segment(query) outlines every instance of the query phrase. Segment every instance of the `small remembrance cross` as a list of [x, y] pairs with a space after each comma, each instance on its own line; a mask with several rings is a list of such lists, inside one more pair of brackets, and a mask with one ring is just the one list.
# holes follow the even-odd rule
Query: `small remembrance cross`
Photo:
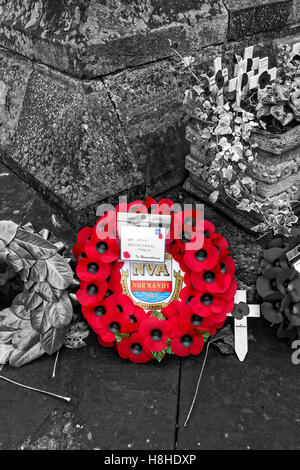
[[239, 108], [244, 94], [246, 94], [249, 88], [249, 82], [250, 78], [255, 74], [253, 70], [247, 72], [247, 66], [248, 62], [249, 61], [245, 60], [238, 63], [238, 76], [230, 80], [228, 86], [228, 91], [231, 93], [236, 90], [236, 103]]
[[259, 93], [268, 85], [277, 78], [277, 69], [276, 67], [269, 70], [269, 60], [267, 56], [266, 58], [260, 59], [259, 64], [258, 74], [250, 78], [250, 88], [251, 90], [257, 88]]
[[[254, 49], [254, 45], [249, 47], [245, 48], [244, 55], [242, 61], [247, 61], [247, 73], [249, 72], [258, 70], [259, 64], [259, 58], [253, 58]], [[238, 62], [235, 66], [234, 72], [234, 76], [237, 77], [239, 72], [239, 64]]]
[[[235, 319], [234, 322], [234, 332], [235, 350], [238, 357], [241, 362], [245, 361], [248, 351], [248, 331], [247, 318], [251, 317], [256, 318], [260, 317], [260, 305], [249, 305], [250, 310], [250, 314], [246, 317], [241, 320]], [[247, 303], [247, 291], [237, 291], [235, 298], [235, 303], [238, 304], [242, 302]], [[232, 314], [228, 315], [232, 317]]]
[[211, 92], [216, 91], [217, 95], [217, 104], [222, 107], [224, 106], [224, 97], [223, 93], [224, 89], [224, 85], [228, 83], [228, 68], [222, 69], [222, 61], [221, 57], [219, 57], [214, 60], [214, 76], [210, 78], [210, 82], [209, 83]]

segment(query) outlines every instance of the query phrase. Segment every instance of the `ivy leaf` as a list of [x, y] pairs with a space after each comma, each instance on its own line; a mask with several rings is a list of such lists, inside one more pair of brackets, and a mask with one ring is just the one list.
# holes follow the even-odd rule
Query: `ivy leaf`
[[67, 289], [71, 285], [73, 278], [73, 273], [71, 268], [69, 265], [60, 255], [56, 254], [56, 255], [46, 261], [47, 265], [48, 273], [47, 279], [50, 285], [55, 288], [62, 290]]
[[18, 225], [11, 221], [0, 221], [0, 240], [2, 240], [6, 246], [15, 238], [17, 232], [18, 226]]
[[34, 259], [48, 259], [52, 257], [57, 253], [57, 249], [49, 242], [38, 235], [19, 228], [17, 231], [15, 238], [16, 243], [17, 243], [26, 250], [32, 255]]
[[40, 306], [30, 312], [30, 319], [32, 327], [36, 332], [40, 333], [42, 324], [44, 319], [45, 311], [45, 303], [43, 302]]
[[51, 327], [51, 328], [41, 335], [41, 344], [47, 354], [51, 355], [61, 349], [61, 348], [64, 343], [67, 330], [68, 329], [59, 329]]

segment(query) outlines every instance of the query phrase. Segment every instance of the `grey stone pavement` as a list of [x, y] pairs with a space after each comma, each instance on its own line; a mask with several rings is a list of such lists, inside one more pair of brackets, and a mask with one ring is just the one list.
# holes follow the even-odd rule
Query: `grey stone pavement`
[[[86, 348], [78, 351], [62, 350], [59, 358], [57, 376], [52, 380], [54, 357], [45, 357], [20, 369], [4, 368], [1, 373], [10, 379], [73, 398], [70, 404], [23, 389], [0, 380], [0, 449], [47, 449], [156, 450], [253, 449], [300, 449], [300, 398], [299, 367], [292, 365], [290, 345], [275, 338], [275, 331], [262, 319], [250, 319], [249, 324], [256, 341], [249, 344], [249, 354], [243, 364], [234, 356], [224, 356], [214, 348], [210, 350], [197, 402], [188, 429], [183, 426], [194, 392], [204, 355], [184, 360], [169, 358], [160, 365], [153, 363], [141, 366], [121, 360], [114, 349], [105, 349], [98, 346], [95, 336], [91, 334]], [[52, 221], [53, 209], [7, 169], [0, 165], [0, 219], [11, 219], [19, 223], [24, 216], [39, 229], [45, 227], [71, 247], [76, 237], [74, 231], [60, 219], [62, 227], [54, 227]], [[233, 255], [238, 265], [237, 274], [239, 288], [247, 288], [250, 301], [255, 301], [254, 287], [261, 250], [259, 243], [211, 209], [206, 207], [206, 218], [216, 224], [217, 230], [229, 239]], [[167, 194], [175, 198], [179, 194], [177, 189]], [[194, 200], [182, 192], [184, 202]]]

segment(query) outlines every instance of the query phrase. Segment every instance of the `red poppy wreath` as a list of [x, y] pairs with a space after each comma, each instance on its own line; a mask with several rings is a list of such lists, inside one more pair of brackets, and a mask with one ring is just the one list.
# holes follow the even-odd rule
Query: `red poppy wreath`
[[[172, 200], [162, 200], [158, 203], [149, 197], [144, 205], [142, 201], [118, 205], [115, 211], [108, 211], [99, 220], [94, 228], [86, 227], [79, 232], [73, 253], [78, 262], [76, 271], [80, 281], [80, 288], [77, 294], [85, 319], [98, 336], [100, 344], [105, 347], [116, 346], [120, 356], [136, 363], [145, 363], [154, 358], [160, 362], [168, 353], [183, 357], [200, 354], [208, 338], [224, 325], [228, 314], [233, 311], [237, 285], [234, 278], [235, 264], [229, 253], [227, 240], [221, 235], [216, 233], [213, 223], [203, 220], [199, 211], [193, 210], [177, 211]], [[166, 251], [168, 256], [174, 259], [179, 266], [184, 280], [182, 289], [178, 293], [178, 298], [160, 310], [147, 311], [136, 304], [124, 291], [121, 281], [121, 271], [124, 263], [120, 261], [120, 242], [118, 233], [116, 212], [143, 214], [148, 213], [171, 215], [171, 228], [166, 239]]]

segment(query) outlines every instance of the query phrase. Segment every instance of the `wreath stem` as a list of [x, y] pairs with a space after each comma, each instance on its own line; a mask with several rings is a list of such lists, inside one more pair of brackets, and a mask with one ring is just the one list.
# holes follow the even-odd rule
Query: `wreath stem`
[[57, 365], [59, 357], [60, 350], [58, 350], [56, 356], [53, 369], [52, 378], [55, 378], [56, 377], [56, 373]]
[[15, 385], [29, 390], [34, 391], [51, 396], [56, 398], [61, 399], [68, 402], [71, 402], [71, 398], [70, 397], [66, 397], [59, 395], [46, 391], [35, 388], [16, 382], [1, 375], [0, 374], [0, 379]]

